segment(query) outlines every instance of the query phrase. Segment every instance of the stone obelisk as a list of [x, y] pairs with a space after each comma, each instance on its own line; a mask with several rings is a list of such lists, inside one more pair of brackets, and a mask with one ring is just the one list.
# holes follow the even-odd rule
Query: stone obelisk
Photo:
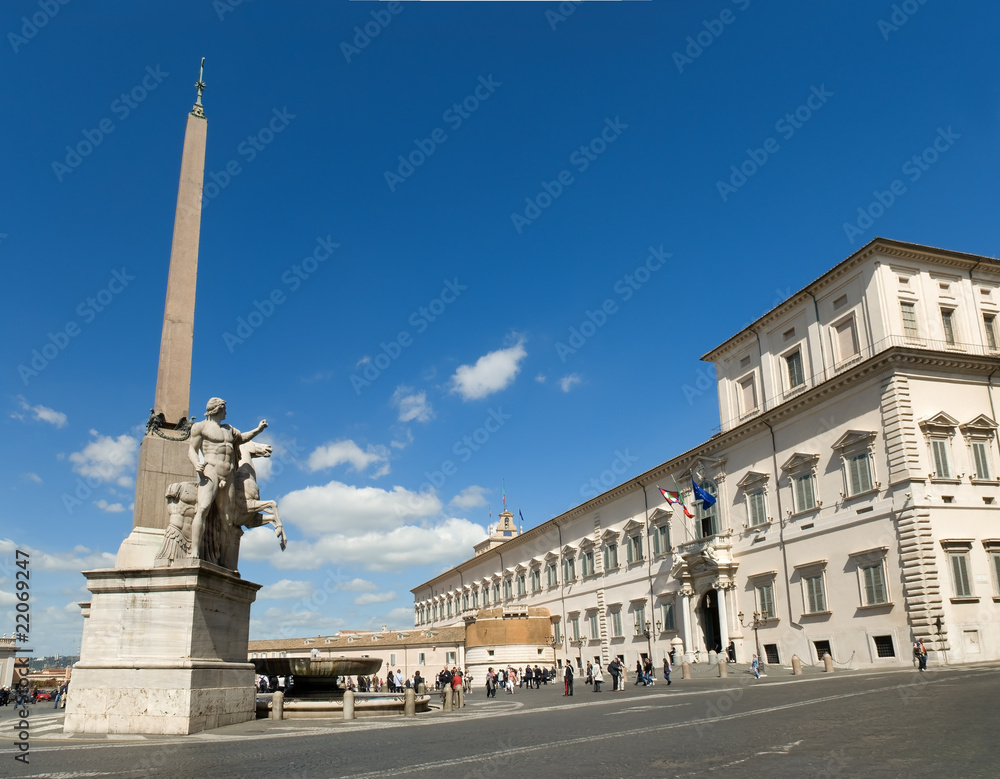
[[137, 471], [132, 532], [120, 548], [116, 565], [119, 569], [151, 566], [168, 520], [164, 505], [164, 495], [169, 484], [193, 480], [193, 472], [188, 456], [189, 409], [196, 285], [207, 134], [207, 122], [202, 103], [204, 58], [197, 87], [196, 102], [187, 117], [170, 258], [154, 405], [140, 449]]
[[85, 619], [79, 660], [74, 666], [64, 725], [66, 732], [101, 734], [186, 734], [255, 718], [254, 666], [247, 661], [249, 611], [260, 585], [243, 580], [237, 572], [201, 559], [184, 560], [180, 565], [163, 567], [155, 559], [169, 521], [166, 494], [168, 484], [192, 482], [198, 478], [189, 457], [190, 435], [189, 403], [196, 276], [207, 125], [201, 103], [202, 76], [197, 83], [198, 99], [187, 119], [154, 406], [140, 450], [132, 531], [119, 550], [115, 568], [84, 571], [92, 602], [82, 605]]

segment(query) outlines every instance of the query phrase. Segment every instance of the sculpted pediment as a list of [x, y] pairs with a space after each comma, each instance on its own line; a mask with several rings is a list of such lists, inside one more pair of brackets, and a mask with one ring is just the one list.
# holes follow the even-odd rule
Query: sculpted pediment
[[770, 474], [753, 471], [749, 471], [737, 484], [737, 486], [745, 490], [749, 488], [761, 486], [765, 484], [770, 479]]
[[924, 431], [929, 430], [952, 431], [958, 426], [958, 421], [953, 417], [942, 411], [920, 422], [919, 425]]
[[997, 423], [984, 413], [960, 426], [963, 433], [973, 433], [990, 434], [994, 432], [998, 427]]
[[659, 507], [653, 511], [649, 519], [650, 523], [656, 523], [670, 520], [673, 515], [672, 506], [670, 512], [662, 508]]
[[819, 454], [814, 454], [795, 452], [781, 467], [783, 471], [795, 471], [814, 467], [819, 459]]
[[877, 435], [876, 431], [869, 431], [849, 430], [831, 447], [835, 450], [847, 450], [866, 447], [872, 443]]

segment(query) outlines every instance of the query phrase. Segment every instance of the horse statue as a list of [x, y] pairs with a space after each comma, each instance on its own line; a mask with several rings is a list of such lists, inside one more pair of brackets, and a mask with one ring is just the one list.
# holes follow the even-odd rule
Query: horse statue
[[287, 540], [276, 502], [272, 500], [261, 501], [253, 459], [260, 457], [271, 457], [272, 446], [249, 441], [240, 445], [235, 473], [231, 516], [228, 523], [221, 521], [214, 506], [210, 509], [200, 550], [192, 550], [191, 527], [197, 507], [198, 482], [173, 482], [167, 489], [166, 496], [169, 521], [161, 547], [155, 557], [156, 564], [165, 566], [184, 565], [186, 561], [199, 558], [236, 571], [238, 557], [239, 539], [243, 533], [242, 528], [252, 528], [272, 524], [282, 551], [286, 550]]

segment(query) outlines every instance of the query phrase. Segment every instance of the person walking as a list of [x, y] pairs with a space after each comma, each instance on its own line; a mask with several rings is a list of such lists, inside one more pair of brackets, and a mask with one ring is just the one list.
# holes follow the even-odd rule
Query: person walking
[[760, 662], [758, 657], [755, 652], [753, 655], [751, 666], [756, 679], [760, 679]]
[[564, 677], [565, 689], [564, 696], [573, 696], [573, 680], [574, 674], [571, 663], [567, 663], [564, 668]]
[[663, 669], [664, 677], [668, 686], [671, 684], [670, 674], [673, 670], [669, 655], [665, 654], [664, 659], [663, 665]]
[[921, 672], [926, 671], [927, 665], [928, 652], [925, 645], [922, 641], [919, 640], [914, 643], [914, 655], [918, 662], [918, 670]]
[[600, 665], [598, 664], [593, 667], [593, 676], [594, 692], [598, 693], [602, 690], [600, 688], [603, 681], [603, 676]]

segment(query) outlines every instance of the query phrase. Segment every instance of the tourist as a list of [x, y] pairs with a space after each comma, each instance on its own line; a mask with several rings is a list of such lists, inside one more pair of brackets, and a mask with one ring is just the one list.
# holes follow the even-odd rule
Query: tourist
[[514, 693], [514, 688], [517, 684], [517, 671], [511, 665], [508, 669], [508, 683], [507, 688], [509, 693], [513, 695]]
[[531, 690], [534, 677], [534, 672], [530, 664], [524, 670], [523, 681], [527, 686]]
[[650, 658], [645, 658], [643, 668], [643, 670], [646, 686], [655, 686], [653, 665]]
[[535, 688], [539, 690], [543, 680], [543, 672], [536, 663], [534, 670]]
[[592, 664], [588, 661], [586, 668], [585, 677], [585, 684], [592, 685], [593, 681], [593, 669]]
[[487, 698], [496, 698], [497, 678], [492, 667], [489, 667], [487, 673], [486, 682]]
[[671, 684], [670, 675], [672, 671], [672, 665], [669, 656], [665, 655], [664, 657], [663, 670], [664, 677], [668, 686]]
[[760, 670], [759, 672], [760, 664], [759, 659], [756, 653], [754, 653], [752, 659], [751, 667], [756, 679], [760, 679]]
[[918, 662], [918, 669], [921, 673], [926, 670], [927, 664], [928, 652], [925, 645], [922, 641], [917, 640], [914, 645], [914, 655]]
[[634, 682], [634, 686], [639, 684], [641, 680], [643, 682], [645, 687], [645, 682], [643, 677], [643, 673], [641, 661], [637, 659], [636, 664], [636, 681]]
[[593, 670], [593, 676], [594, 692], [598, 693], [601, 691], [600, 687], [603, 682], [603, 676], [600, 665], [598, 663]]

